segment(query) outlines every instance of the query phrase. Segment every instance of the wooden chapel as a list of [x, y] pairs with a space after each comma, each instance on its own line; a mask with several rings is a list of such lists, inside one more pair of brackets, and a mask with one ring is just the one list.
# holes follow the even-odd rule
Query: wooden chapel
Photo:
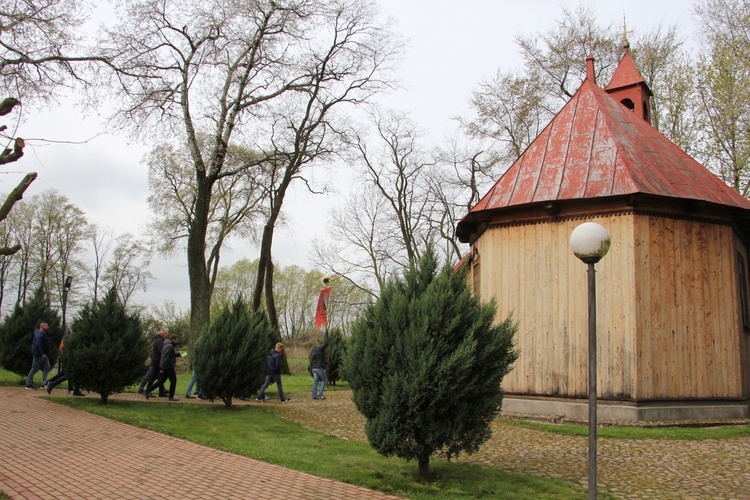
[[603, 89], [595, 83], [593, 58], [587, 60], [587, 78], [565, 106], [456, 227], [461, 241], [470, 243], [470, 275], [475, 292], [485, 299], [496, 298], [499, 321], [512, 313], [519, 326], [515, 344], [521, 355], [504, 381], [504, 412], [549, 415], [584, 420], [587, 414], [587, 319], [586, 266], [570, 251], [569, 238], [574, 227], [588, 220], [604, 226], [612, 237], [610, 251], [597, 265], [598, 411], [601, 421], [741, 418], [750, 416], [750, 312], [748, 304], [748, 243], [750, 235], [750, 203], [650, 125], [650, 90], [638, 71], [625, 44], [623, 56], [609, 84]]

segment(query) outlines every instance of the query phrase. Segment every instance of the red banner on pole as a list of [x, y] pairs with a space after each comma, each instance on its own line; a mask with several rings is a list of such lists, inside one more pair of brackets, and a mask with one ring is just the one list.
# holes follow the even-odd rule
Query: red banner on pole
[[315, 319], [315, 327], [320, 328], [323, 326], [328, 327], [328, 308], [332, 287], [327, 287], [320, 290]]

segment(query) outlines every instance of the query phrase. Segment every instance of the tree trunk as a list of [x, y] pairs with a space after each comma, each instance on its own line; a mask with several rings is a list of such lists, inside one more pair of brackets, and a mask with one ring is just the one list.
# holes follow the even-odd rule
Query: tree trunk
[[[269, 269], [272, 273], [272, 246], [275, 224], [280, 214], [286, 192], [298, 168], [295, 164], [291, 164], [286, 167], [283, 179], [277, 189], [273, 191], [270, 204], [270, 214], [264, 229], [261, 244], [259, 261], [258, 274], [254, 291], [252, 307], [253, 312], [259, 310], [263, 291], [272, 296], [266, 299], [266, 304], [272, 304], [272, 308], [267, 311], [271, 324], [278, 326], [278, 319], [276, 315], [275, 303], [273, 299], [273, 278], [269, 274]], [[270, 282], [270, 286], [264, 286], [267, 281]]]
[[107, 404], [108, 398], [109, 393], [105, 392], [101, 392], [100, 395], [101, 403], [103, 404]]
[[274, 265], [270, 257], [267, 263], [267, 269], [265, 277], [265, 298], [267, 313], [269, 321], [274, 328], [279, 329], [279, 325], [276, 306], [275, 305], [275, 297], [273, 292], [274, 283], [273, 278], [274, 274]]
[[429, 463], [430, 459], [428, 455], [427, 457], [420, 457], [418, 460], [418, 475], [420, 482], [424, 484], [429, 482], [430, 478], [430, 470]]
[[[282, 342], [278, 321], [277, 312], [275, 305], [275, 300], [273, 290], [274, 283], [273, 279], [274, 265], [269, 255], [267, 270], [265, 274], [265, 293], [267, 314], [269, 321], [278, 334], [277, 342]], [[281, 370], [283, 374], [287, 375], [291, 374], [287, 357], [286, 352], [282, 352]]]
[[191, 332], [189, 350], [193, 350], [195, 340], [210, 323], [210, 307], [212, 290], [207, 267], [205, 252], [205, 244], [210, 203], [211, 184], [205, 180], [198, 182], [198, 192], [196, 196], [195, 210], [194, 215], [190, 223], [187, 245], [187, 258], [190, 292], [190, 303], [191, 307], [190, 328]]
[[254, 289], [252, 301], [252, 312], [259, 311], [262, 300], [263, 293], [265, 286], [266, 275], [268, 268], [268, 263], [271, 259], [271, 248], [273, 237], [273, 231], [274, 221], [269, 218], [262, 235], [259, 259], [258, 272]]

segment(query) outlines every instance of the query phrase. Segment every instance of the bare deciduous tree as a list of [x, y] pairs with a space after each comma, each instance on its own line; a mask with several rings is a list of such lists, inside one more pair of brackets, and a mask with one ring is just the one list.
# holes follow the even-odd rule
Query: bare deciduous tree
[[747, 1], [731, 0], [702, 0], [694, 5], [701, 22], [705, 51], [700, 57], [697, 70], [698, 102], [698, 124], [701, 135], [701, 146], [696, 156], [727, 183], [744, 196], [750, 195], [750, 93], [750, 58], [747, 53], [750, 47], [750, 5]]
[[390, 277], [401, 272], [417, 261], [427, 243], [437, 236], [430, 222], [432, 199], [429, 192], [429, 179], [436, 171], [435, 161], [424, 151], [414, 124], [404, 114], [376, 111], [372, 115], [372, 131], [368, 133], [352, 130], [349, 135], [361, 177], [359, 188], [341, 209], [333, 211], [326, 240], [315, 242], [316, 266], [326, 269], [376, 297]]
[[699, 25], [703, 38], [709, 43], [710, 47], [722, 46], [727, 49], [729, 53], [740, 61], [742, 66], [750, 66], [750, 3], [744, 0], [701, 0], [694, 3], [694, 10], [701, 21]]
[[[22, 98], [27, 103], [48, 100], [57, 89], [77, 83], [85, 85], [89, 82], [78, 70], [86, 68], [89, 63], [106, 63], [107, 59], [92, 54], [80, 44], [82, 39], [80, 28], [86, 21], [89, 13], [85, 3], [80, 0], [20, 0], [0, 3], [0, 87], [15, 96], [5, 98], [0, 104], [0, 116], [6, 116], [19, 106]], [[24, 154], [25, 141], [14, 133], [7, 135], [7, 125], [0, 125], [0, 140], [8, 142], [0, 148], [0, 165], [18, 161]], [[16, 202], [22, 199], [25, 191], [38, 176], [35, 172], [26, 174], [0, 207], [0, 222], [6, 218]], [[0, 255], [8, 255], [20, 251], [20, 242], [13, 245], [8, 244], [0, 249]]]
[[[148, 158], [150, 195], [148, 201], [154, 216], [150, 226], [151, 234], [158, 250], [168, 254], [184, 246], [190, 233], [191, 221], [195, 217], [196, 203], [195, 175], [187, 148], [178, 149], [167, 144], [155, 147]], [[251, 170], [241, 170], [234, 175], [219, 178], [213, 187], [206, 228], [206, 267], [212, 294], [219, 266], [221, 250], [232, 236], [254, 239], [257, 231], [257, 226], [264, 215], [262, 203], [265, 198], [267, 181], [264, 167], [260, 165]], [[252, 161], [252, 153], [231, 146], [227, 151], [226, 166], [234, 168]]]
[[392, 255], [398, 254], [400, 249], [397, 240], [391, 236], [389, 223], [390, 213], [386, 200], [370, 187], [362, 187], [350, 195], [342, 206], [333, 209], [330, 214], [325, 237], [314, 241], [314, 261], [316, 266], [345, 281], [374, 298], [393, 274], [394, 270]]
[[83, 244], [88, 237], [89, 231], [88, 223], [82, 211], [67, 198], [53, 189], [48, 189], [32, 197], [26, 202], [17, 205], [5, 223], [14, 240], [20, 242], [22, 248], [13, 258], [10, 264], [7, 284], [13, 283], [15, 290], [15, 305], [22, 305], [29, 294], [41, 284], [52, 303], [62, 303], [65, 276], [83, 276]]
[[612, 25], [603, 26], [598, 23], [592, 6], [579, 5], [575, 10], [563, 8], [562, 13], [554, 28], [546, 32], [529, 35], [520, 35], [516, 37], [516, 44], [520, 47], [528, 77], [539, 84], [549, 100], [553, 102], [552, 107], [558, 109], [572, 96], [586, 76], [585, 59], [592, 54], [597, 61], [596, 70], [596, 81], [607, 81], [612, 74], [618, 62], [621, 53], [619, 39]]
[[37, 282], [43, 283], [46, 291], [56, 300], [50, 302], [62, 303], [65, 277], [69, 275], [75, 276], [81, 274], [80, 253], [88, 232], [88, 222], [82, 210], [71, 202], [68, 198], [53, 189], [48, 189], [30, 199], [30, 203], [35, 207], [32, 242], [29, 248], [24, 250], [31, 254], [32, 263], [37, 270], [36, 275]]
[[85, 82], [75, 64], [102, 59], [83, 54], [81, 26], [88, 20], [89, 11], [84, 1], [78, 0], [19, 0], [0, 4], [0, 85], [15, 95], [47, 100], [57, 88], [69, 85], [71, 81]]
[[[209, 321], [213, 279], [218, 261], [205, 253], [217, 250], [206, 246], [212, 202], [218, 181], [270, 162], [284, 171], [274, 188], [274, 198], [262, 237], [261, 262], [254, 300], [257, 309], [262, 290], [272, 300], [271, 244], [274, 225], [289, 184], [299, 176], [300, 169], [321, 154], [329, 152], [327, 139], [335, 132], [327, 120], [334, 105], [364, 101], [381, 85], [380, 75], [393, 51], [386, 24], [380, 24], [366, 2], [355, 0], [335, 0], [320, 2], [297, 0], [237, 2], [134, 1], [122, 15], [123, 23], [109, 32], [103, 44], [118, 70], [112, 82], [122, 105], [117, 116], [142, 137], [158, 130], [162, 137], [177, 138], [189, 148], [194, 196], [186, 231], [186, 248], [191, 297], [191, 329], [199, 332]], [[228, 150], [234, 143], [259, 154], [242, 165], [227, 165]], [[275, 322], [273, 303], [268, 304], [269, 317]], [[200, 136], [207, 137], [206, 147], [202, 148]]]
[[126, 307], [133, 294], [139, 290], [145, 291], [149, 280], [154, 278], [148, 270], [152, 251], [146, 243], [138, 240], [129, 233], [124, 233], [117, 238], [111, 259], [107, 265], [102, 277], [108, 289], [114, 289], [121, 303]]
[[529, 76], [508, 72], [499, 72], [490, 80], [480, 82], [479, 89], [473, 92], [470, 102], [475, 114], [474, 120], [461, 119], [466, 134], [472, 139], [481, 140], [486, 144], [490, 158], [489, 163], [509, 166], [527, 147], [554, 115], [554, 111], [545, 100], [545, 93], [539, 81]]
[[114, 238], [112, 230], [108, 228], [104, 229], [95, 224], [91, 224], [88, 235], [94, 257], [93, 266], [87, 266], [87, 273], [90, 280], [92, 292], [92, 302], [98, 301], [100, 288], [101, 288], [105, 265], [112, 247]]
[[[529, 35], [519, 35], [516, 40], [525, 62], [523, 72], [499, 71], [492, 79], [481, 81], [470, 102], [475, 117], [461, 120], [466, 133], [473, 139], [491, 139], [480, 146], [504, 168], [511, 165], [574, 93], [586, 77], [586, 58], [591, 54], [595, 60], [595, 78], [600, 85], [606, 85], [623, 54], [623, 44], [627, 43], [628, 32], [619, 31], [611, 25], [600, 25], [591, 7], [580, 6], [574, 10], [563, 8], [562, 15], [554, 28], [546, 32]], [[647, 83], [656, 96], [652, 101], [652, 124], [688, 152], [695, 145], [696, 133], [692, 75], [694, 70], [675, 26], [664, 28], [659, 25], [634, 37], [632, 55]]]

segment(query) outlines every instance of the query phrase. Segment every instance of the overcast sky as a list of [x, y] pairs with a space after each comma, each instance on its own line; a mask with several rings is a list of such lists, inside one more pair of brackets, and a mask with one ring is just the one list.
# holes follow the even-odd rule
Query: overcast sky
[[[480, 81], [499, 70], [520, 69], [522, 62], [514, 40], [515, 35], [544, 32], [552, 28], [563, 7], [575, 8], [582, 2], [553, 0], [380, 0], [381, 9], [396, 20], [396, 29], [410, 42], [399, 74], [404, 89], [378, 99], [385, 106], [410, 113], [414, 122], [424, 130], [434, 144], [455, 133], [455, 124], [450, 118], [469, 115], [468, 100]], [[22, 173], [37, 171], [40, 175], [27, 192], [28, 196], [53, 187], [66, 196], [86, 213], [89, 220], [118, 233], [126, 232], [141, 235], [148, 220], [147, 195], [147, 170], [142, 161], [147, 149], [144, 145], [128, 143], [127, 138], [114, 131], [104, 134], [100, 119], [95, 116], [83, 117], [81, 111], [62, 102], [55, 110], [27, 112], [19, 135], [27, 139], [41, 138], [62, 141], [55, 143], [30, 141], [23, 159], [6, 170], [15, 173], [0, 177], [0, 190], [7, 192], [19, 182]], [[290, 222], [288, 227], [278, 232], [274, 242], [274, 255], [278, 266], [296, 264], [309, 269], [311, 265], [308, 260], [313, 238], [324, 235], [327, 210], [345, 196], [341, 192], [324, 197], [316, 197], [298, 192], [283, 208]], [[593, 3], [600, 22], [621, 26], [625, 15], [629, 29], [646, 31], [660, 23], [664, 25], [678, 24], [682, 37], [691, 37], [694, 30], [691, 2], [687, 0], [630, 0], [619, 2], [606, 0]], [[155, 277], [147, 292], [136, 297], [138, 303], [162, 305], [168, 299], [185, 311], [189, 303], [187, 271], [183, 252], [171, 259], [153, 258], [152, 271]], [[223, 253], [222, 264], [228, 265], [240, 258], [257, 258], [257, 248], [235, 244], [232, 252]]]

